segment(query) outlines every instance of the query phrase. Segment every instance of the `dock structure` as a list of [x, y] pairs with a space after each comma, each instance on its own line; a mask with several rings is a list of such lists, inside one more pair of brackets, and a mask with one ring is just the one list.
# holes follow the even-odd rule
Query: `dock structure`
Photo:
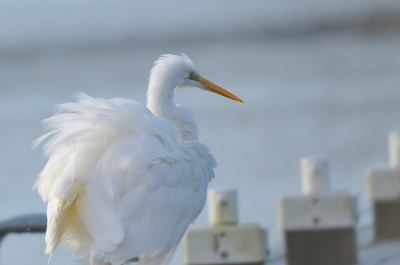
[[[400, 265], [400, 240], [385, 240], [375, 241], [373, 238], [373, 226], [369, 226], [357, 230], [357, 242], [358, 262], [353, 265]], [[265, 265], [287, 265], [286, 261], [286, 257], [283, 249], [279, 248], [271, 248], [271, 255], [267, 259]], [[325, 265], [320, 263], [311, 263], [308, 265]]]
[[[189, 229], [182, 240], [183, 254], [183, 262], [177, 264], [194, 265], [238, 265], [353, 265], [400, 265], [400, 131], [390, 133], [389, 142], [390, 164], [381, 166], [372, 166], [368, 168], [365, 175], [367, 196], [372, 203], [374, 222], [361, 228], [357, 222], [356, 197], [344, 192], [331, 192], [329, 182], [329, 160], [324, 157], [306, 157], [301, 162], [302, 194], [281, 197], [278, 204], [278, 223], [283, 235], [283, 246], [268, 246], [265, 230], [259, 224], [240, 224], [236, 190], [228, 189], [210, 189], [208, 197], [210, 226], [202, 228]], [[46, 231], [46, 214], [36, 214], [34, 215], [23, 215], [0, 222], [0, 245], [9, 233], [42, 233]], [[136, 258], [125, 264], [137, 264]]]
[[367, 196], [371, 202], [373, 207], [374, 231], [374, 237], [376, 240], [395, 239], [400, 239], [400, 131], [396, 131], [389, 134], [389, 165], [385, 164], [369, 167], [366, 172], [366, 178]]
[[187, 232], [182, 241], [183, 251], [183, 264], [188, 265], [210, 265], [221, 264], [264, 265], [266, 258], [266, 245], [265, 234], [262, 228], [258, 224], [239, 225], [238, 222], [237, 191], [232, 189], [211, 189], [208, 194], [208, 198], [210, 227], [191, 229]]
[[284, 196], [280, 198], [278, 205], [278, 224], [283, 234], [286, 262], [287, 265], [309, 265], [313, 264], [320, 265], [348, 265], [357, 264], [356, 229], [356, 210], [355, 197], [343, 192], [329, 192], [329, 162], [327, 158], [323, 157], [306, 157], [301, 162], [303, 190], [303, 195], [298, 195]]
[[[373, 237], [373, 226], [367, 226], [362, 228], [357, 229], [357, 233], [358, 265], [400, 265], [400, 239], [394, 240], [385, 240], [375, 241]], [[37, 214], [35, 215], [24, 215], [6, 220], [0, 222], [0, 234], [3, 240], [6, 235], [12, 233], [36, 233], [45, 232], [46, 226], [46, 218], [45, 214]], [[284, 250], [278, 246], [270, 246], [270, 254], [266, 258], [265, 265], [286, 265], [286, 260]], [[308, 265], [322, 265], [318, 264], [312, 263]], [[230, 264], [223, 262], [219, 264]], [[134, 263], [126, 263], [129, 264], [136, 264]]]

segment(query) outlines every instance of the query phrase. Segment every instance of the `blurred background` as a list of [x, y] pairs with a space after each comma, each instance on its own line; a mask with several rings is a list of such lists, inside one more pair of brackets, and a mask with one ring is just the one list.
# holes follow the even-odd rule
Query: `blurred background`
[[[2, 183], [0, 187], [0, 220], [20, 214], [45, 212], [45, 206], [32, 186], [46, 161], [40, 150], [32, 150], [30, 143], [44, 132], [39, 122], [53, 113], [55, 104], [73, 100], [73, 92], [81, 91], [95, 97], [127, 97], [145, 103], [149, 69], [160, 54], [185, 52], [195, 63], [201, 74], [242, 98], [245, 103], [241, 104], [195, 89], [177, 90], [176, 101], [190, 107], [200, 127], [200, 140], [209, 146], [219, 165], [210, 187], [231, 187], [239, 189], [240, 223], [258, 223], [270, 229], [270, 244], [275, 247], [282, 243], [276, 227], [276, 202], [279, 195], [300, 194], [299, 162], [302, 156], [320, 154], [330, 156], [332, 163], [332, 189], [349, 191], [360, 196], [361, 225], [370, 222], [370, 212], [364, 196], [364, 171], [367, 166], [387, 159], [387, 136], [390, 130], [400, 129], [400, 4], [398, 0], [347, 0], [328, 1], [306, 0], [269, 1], [259, 0], [236, 2], [227, 0], [194, 2], [188, 1], [136, 1], [18, 0], [1, 0], [0, 5], [0, 169]], [[20, 264], [46, 264], [44, 234], [32, 235], [11, 235], [1, 244], [1, 265]], [[75, 257], [63, 246], [53, 255], [51, 263], [61, 265], [74, 264]], [[206, 208], [199, 218], [196, 226], [208, 225]], [[179, 250], [172, 264], [181, 264], [181, 259]]]

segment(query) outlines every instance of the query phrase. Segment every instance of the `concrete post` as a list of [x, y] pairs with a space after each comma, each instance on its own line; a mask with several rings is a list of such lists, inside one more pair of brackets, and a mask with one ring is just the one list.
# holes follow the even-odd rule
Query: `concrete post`
[[236, 225], [238, 224], [237, 201], [237, 194], [236, 190], [220, 189], [215, 189], [208, 192], [208, 198], [209, 202], [208, 207], [208, 211], [210, 223], [211, 226]]
[[236, 190], [222, 189], [210, 190], [208, 194], [208, 199], [209, 217], [211, 226], [206, 228], [190, 229], [185, 235], [183, 239], [183, 258], [184, 264], [192, 265], [213, 264], [243, 264], [262, 265], [265, 261], [266, 248], [264, 230], [257, 225], [238, 225], [237, 194]]
[[301, 160], [302, 191], [304, 195], [314, 195], [323, 194], [329, 192], [329, 160], [325, 157], [306, 157]]
[[373, 205], [374, 223], [374, 238], [377, 240], [400, 238], [400, 155], [400, 131], [390, 132], [389, 139], [389, 165], [380, 165], [367, 168], [365, 178], [366, 176], [366, 192], [367, 196], [371, 201]]
[[400, 167], [400, 131], [394, 131], [389, 134], [389, 155], [390, 167], [394, 169], [399, 169]]
[[329, 187], [329, 162], [327, 158], [319, 157], [309, 157], [303, 159], [301, 163], [302, 168], [303, 192], [304, 195], [294, 196], [285, 196], [280, 199], [278, 205], [278, 223], [284, 234], [286, 258], [287, 265], [308, 265], [313, 264], [336, 265], [349, 265], [357, 263], [357, 254], [355, 230], [356, 219], [355, 212], [355, 198], [346, 193], [328, 193]]

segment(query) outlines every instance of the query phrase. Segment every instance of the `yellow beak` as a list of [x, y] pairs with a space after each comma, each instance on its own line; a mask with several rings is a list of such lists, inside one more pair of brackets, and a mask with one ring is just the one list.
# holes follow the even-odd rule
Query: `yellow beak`
[[204, 89], [209, 91], [220, 95], [239, 102], [243, 103], [243, 101], [231, 93], [215, 84], [208, 80], [198, 75], [196, 79], [196, 81], [197, 81], [202, 84]]

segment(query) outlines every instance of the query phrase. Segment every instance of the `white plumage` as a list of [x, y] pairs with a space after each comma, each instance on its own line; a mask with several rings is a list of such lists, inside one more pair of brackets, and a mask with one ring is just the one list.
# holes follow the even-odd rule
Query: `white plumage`
[[140, 257], [140, 264], [167, 264], [189, 224], [197, 218], [205, 204], [208, 183], [214, 176], [215, 161], [207, 147], [198, 141], [196, 125], [189, 111], [181, 106], [173, 104], [173, 92], [176, 87], [196, 86], [239, 101], [238, 98], [200, 76], [188, 56], [164, 55], [157, 60], [152, 70], [149, 83], [147, 108], [132, 100], [120, 99], [95, 99], [83, 94], [77, 94], [77, 102], [59, 105], [57, 114], [44, 121], [47, 128], [47, 133], [35, 141], [36, 145], [45, 140], [44, 151], [49, 160], [40, 175], [36, 186], [43, 200], [48, 203], [47, 213], [48, 223], [46, 235], [46, 254], [52, 253], [63, 240], [67, 240], [73, 250], [83, 254], [82, 264], [106, 264], [119, 265], [134, 257]]

